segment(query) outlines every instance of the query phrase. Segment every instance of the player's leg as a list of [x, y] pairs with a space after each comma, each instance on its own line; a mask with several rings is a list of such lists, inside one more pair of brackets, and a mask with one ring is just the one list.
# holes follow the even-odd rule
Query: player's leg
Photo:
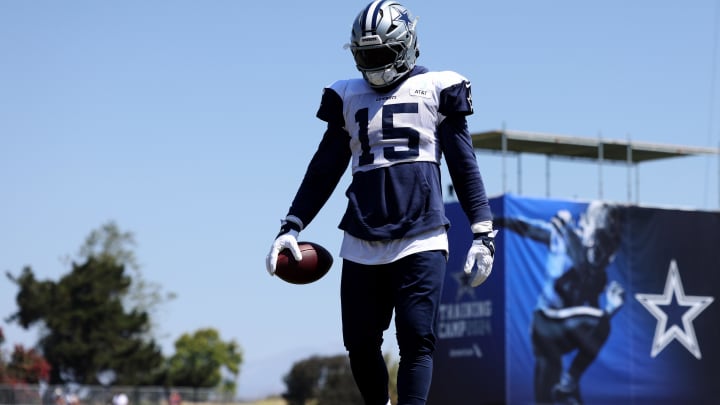
[[569, 370], [570, 374], [578, 379], [596, 358], [610, 335], [610, 319], [606, 314], [600, 317], [588, 316], [578, 317], [569, 321], [572, 329], [573, 337], [578, 348], [578, 352], [571, 364]]
[[381, 350], [383, 333], [389, 326], [392, 316], [392, 297], [390, 293], [390, 283], [387, 275], [389, 269], [384, 266], [367, 266], [344, 260], [341, 279], [341, 306], [344, 344], [348, 352], [354, 379], [367, 405], [386, 405], [388, 401], [388, 372]]
[[398, 392], [398, 403], [402, 405], [425, 404], [429, 390], [432, 377], [433, 362], [432, 358], [436, 342], [435, 327], [441, 295], [446, 265], [446, 257], [443, 251], [429, 251], [411, 255], [392, 264], [393, 283], [395, 287], [395, 317], [397, 336], [400, 352], [400, 361], [397, 384]]
[[553, 403], [553, 388], [560, 380], [562, 373], [562, 357], [565, 347], [562, 347], [563, 336], [562, 321], [546, 317], [540, 310], [534, 312], [533, 317], [531, 333], [531, 338], [535, 360], [534, 377], [534, 391], [536, 403], [540, 404]]

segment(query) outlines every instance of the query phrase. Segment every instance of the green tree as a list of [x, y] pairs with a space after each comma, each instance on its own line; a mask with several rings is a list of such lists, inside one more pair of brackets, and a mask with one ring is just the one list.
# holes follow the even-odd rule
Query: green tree
[[147, 280], [144, 276], [133, 249], [137, 245], [133, 232], [122, 231], [114, 221], [109, 221], [97, 229], [91, 231], [85, 240], [78, 253], [78, 257], [81, 262], [93, 258], [100, 260], [109, 260], [130, 270], [132, 274], [132, 284], [123, 298], [124, 302], [128, 308], [147, 313], [150, 317], [150, 327], [147, 331], [147, 337], [153, 337], [158, 338], [159, 326], [154, 320], [161, 306], [175, 298], [175, 294], [171, 292], [163, 292], [162, 287], [157, 283]]
[[295, 363], [288, 374], [283, 377], [286, 385], [286, 392], [282, 395], [289, 405], [304, 405], [314, 400], [317, 405], [331, 405], [335, 404], [362, 405], [363, 401], [353, 379], [347, 356], [343, 354], [334, 356], [313, 356]]
[[321, 373], [322, 363], [322, 357], [314, 356], [294, 363], [289, 373], [285, 375], [283, 379], [286, 386], [286, 392], [282, 395], [289, 405], [305, 405], [307, 401], [316, 398], [317, 394], [318, 385]]
[[26, 328], [36, 323], [43, 326], [39, 347], [52, 366], [51, 382], [71, 381], [93, 383], [99, 373], [112, 371], [118, 384], [150, 384], [164, 381], [163, 376], [154, 369], [163, 363], [163, 358], [153, 338], [153, 325], [151, 316], [164, 301], [174, 298], [172, 294], [162, 294], [159, 285], [148, 282], [143, 278], [133, 250], [135, 243], [133, 233], [121, 231], [115, 223], [111, 221], [90, 232], [74, 261], [68, 260], [71, 271], [57, 282], [49, 280], [37, 281], [30, 267], [26, 267], [19, 276], [6, 275], [20, 288], [16, 298], [19, 310], [9, 318]]
[[184, 386], [196, 388], [220, 388], [225, 392], [234, 394], [236, 389], [236, 382], [243, 358], [240, 346], [234, 341], [226, 342], [222, 341], [217, 330], [210, 328], [196, 330], [193, 334], [184, 334], [175, 341], [175, 354], [170, 358], [169, 363], [168, 377], [171, 384], [178, 386]]
[[38, 281], [30, 267], [25, 267], [19, 276], [7, 275], [20, 289], [15, 299], [20, 309], [9, 318], [27, 329], [38, 322], [43, 325], [43, 333], [38, 344], [51, 366], [50, 383], [74, 382], [85, 384], [96, 384], [96, 374], [105, 370], [113, 370], [118, 377], [115, 383], [131, 385], [153, 384], [156, 378], [153, 373], [161, 366], [163, 360], [161, 352], [155, 342], [146, 338], [149, 322], [148, 314], [137, 310], [125, 311], [122, 301], [133, 280], [124, 272], [124, 267], [108, 257], [89, 257], [84, 264], [73, 263], [71, 272], [56, 282], [48, 280]]
[[355, 405], [363, 405], [364, 402], [358, 390], [351, 371], [347, 355], [344, 354], [325, 358], [318, 386], [317, 405], [332, 405], [336, 404]]

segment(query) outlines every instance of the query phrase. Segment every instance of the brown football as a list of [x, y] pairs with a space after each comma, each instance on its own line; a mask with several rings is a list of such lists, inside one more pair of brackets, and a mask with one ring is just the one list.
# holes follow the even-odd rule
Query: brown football
[[282, 250], [278, 256], [275, 274], [281, 279], [289, 283], [296, 284], [306, 284], [314, 282], [323, 277], [330, 269], [333, 262], [333, 258], [329, 251], [320, 245], [316, 243], [304, 241], [298, 243], [302, 256], [302, 260], [296, 261], [289, 249]]

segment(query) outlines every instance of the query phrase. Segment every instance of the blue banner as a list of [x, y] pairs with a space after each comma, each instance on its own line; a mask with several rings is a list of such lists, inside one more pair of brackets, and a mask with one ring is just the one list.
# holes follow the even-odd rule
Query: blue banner
[[498, 235], [494, 271], [487, 282], [474, 290], [462, 282], [462, 266], [470, 239], [467, 221], [457, 203], [445, 205], [453, 226], [450, 231], [451, 251], [439, 325], [440, 339], [430, 400], [432, 404], [535, 403], [637, 404], [680, 403], [716, 403], [720, 397], [720, 329], [716, 325], [720, 317], [720, 235], [720, 213], [640, 207], [595, 201], [585, 202], [539, 199], [507, 195], [491, 200]]
[[[506, 375], [505, 364], [505, 306], [504, 273], [500, 271], [494, 272], [481, 288], [470, 287], [470, 279], [463, 270], [467, 252], [473, 238], [467, 218], [458, 203], [447, 203], [446, 215], [451, 222], [449, 237], [450, 251], [437, 328], [439, 339], [436, 350], [433, 382], [428, 400], [429, 404], [445, 405], [458, 404], [473, 404], [474, 398], [468, 402], [469, 394], [482, 393], [482, 401], [477, 403], [503, 403], [505, 396]], [[492, 211], [501, 210], [502, 200], [495, 199], [491, 201]], [[496, 255], [495, 266], [502, 267], [503, 255]]]

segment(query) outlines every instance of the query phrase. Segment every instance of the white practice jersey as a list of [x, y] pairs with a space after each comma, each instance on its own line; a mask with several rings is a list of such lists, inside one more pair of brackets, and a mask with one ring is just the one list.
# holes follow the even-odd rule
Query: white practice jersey
[[[394, 89], [386, 93], [380, 93], [368, 86], [363, 79], [342, 80], [335, 83], [329, 87], [342, 98], [345, 129], [351, 136], [350, 146], [352, 151], [352, 169], [353, 173], [389, 166], [399, 163], [425, 161], [440, 164], [441, 152], [437, 137], [437, 128], [444, 118], [443, 112], [471, 113], [470, 84], [463, 76], [451, 71], [428, 72], [410, 77]], [[451, 95], [457, 96], [462, 95], [468, 99], [459, 101], [452, 97], [444, 97], [443, 91], [454, 86], [467, 86], [467, 91], [450, 91]], [[470, 111], [458, 111], [458, 108], [463, 109]]]

